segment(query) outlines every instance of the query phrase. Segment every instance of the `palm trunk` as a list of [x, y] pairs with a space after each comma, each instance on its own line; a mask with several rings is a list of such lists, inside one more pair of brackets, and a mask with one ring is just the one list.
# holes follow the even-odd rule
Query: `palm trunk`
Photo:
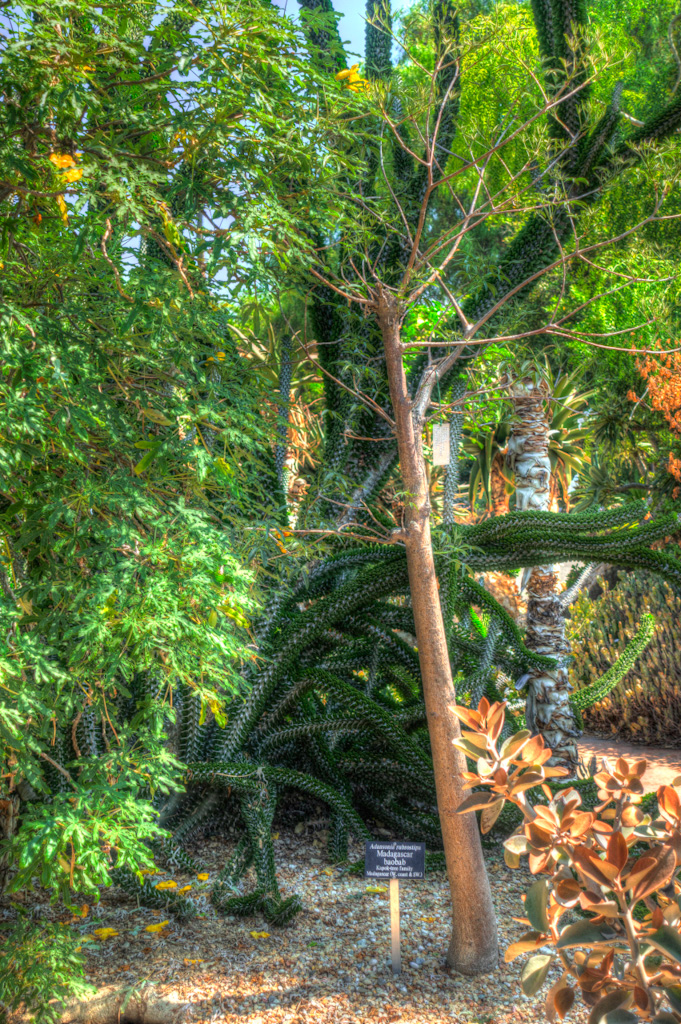
[[[510, 393], [516, 416], [508, 446], [508, 463], [515, 475], [516, 505], [518, 509], [549, 511], [551, 495], [551, 470], [549, 454], [550, 422], [547, 407], [548, 387], [525, 378], [513, 382]], [[527, 684], [526, 719], [528, 728], [541, 735], [554, 752], [552, 763], [561, 764], [574, 771], [578, 757], [575, 739], [580, 735], [568, 698], [570, 687], [567, 669], [562, 664], [555, 670], [532, 670]], [[559, 582], [552, 565], [532, 568], [527, 585], [528, 599], [526, 643], [531, 650], [562, 660], [571, 651], [565, 635], [565, 620], [559, 594]]]
[[391, 296], [383, 294], [376, 311], [383, 339], [391, 400], [394, 413], [401, 474], [405, 493], [404, 528], [409, 579], [423, 688], [430, 736], [438, 806], [452, 901], [452, 934], [446, 962], [462, 974], [471, 975], [495, 970], [498, 960], [497, 927], [475, 814], [458, 815], [457, 809], [464, 796], [461, 774], [466, 770], [465, 757], [451, 745], [460, 735], [459, 723], [449, 709], [455, 698], [430, 534], [430, 502], [422, 450], [421, 423], [414, 423], [401, 352], [399, 307]]

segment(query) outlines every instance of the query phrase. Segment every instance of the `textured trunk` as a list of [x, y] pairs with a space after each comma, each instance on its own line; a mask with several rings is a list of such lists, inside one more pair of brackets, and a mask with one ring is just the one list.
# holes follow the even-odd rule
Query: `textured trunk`
[[[20, 801], [17, 792], [0, 796], [0, 842], [6, 844], [12, 839], [18, 828]], [[11, 859], [9, 852], [0, 854], [0, 894], [3, 893], [10, 879]]]
[[490, 489], [493, 515], [498, 516], [508, 513], [509, 509], [509, 496], [506, 490], [506, 480], [504, 472], [505, 456], [505, 451], [500, 451], [495, 452], [490, 469]]
[[[516, 416], [508, 446], [508, 463], [515, 475], [516, 505], [521, 510], [549, 511], [551, 496], [551, 470], [549, 454], [550, 424], [547, 405], [548, 387], [525, 378], [514, 382], [510, 392]], [[570, 687], [567, 670], [562, 663], [556, 671], [532, 670], [527, 685], [526, 719], [528, 728], [544, 737], [546, 743], [554, 752], [553, 763], [564, 765], [573, 771], [577, 764], [576, 738], [580, 735], [568, 698]], [[563, 660], [570, 650], [565, 634], [565, 621], [559, 593], [559, 580], [551, 565], [532, 568], [527, 586], [528, 597], [526, 643], [531, 650]]]
[[452, 934], [447, 957], [448, 964], [461, 973], [470, 975], [495, 970], [498, 962], [497, 927], [475, 814], [456, 814], [464, 795], [461, 775], [466, 769], [465, 758], [452, 744], [460, 735], [459, 722], [448, 708], [455, 699], [430, 534], [430, 507], [421, 436], [422, 425], [414, 422], [401, 353], [399, 309], [393, 297], [382, 296], [377, 312], [384, 345], [392, 405], [395, 419], [400, 468], [405, 494], [404, 528], [406, 536], [406, 554], [422, 681], [431, 743], [437, 799], [452, 901]]

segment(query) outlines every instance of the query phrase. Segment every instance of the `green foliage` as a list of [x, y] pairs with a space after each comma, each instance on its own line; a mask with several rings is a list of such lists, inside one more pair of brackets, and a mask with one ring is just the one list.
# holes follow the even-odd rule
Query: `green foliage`
[[[41, 886], [69, 905], [76, 891], [98, 898], [98, 886], [119, 881], [181, 914], [194, 910], [188, 901], [160, 894], [134, 874], [157, 856], [186, 865], [188, 858], [159, 824], [157, 805], [183, 789], [181, 764], [169, 743], [183, 701], [194, 717], [179, 754], [195, 758], [199, 723], [225, 724], [223, 704], [244, 688], [243, 668], [255, 657], [248, 627], [259, 602], [256, 555], [274, 547], [268, 528], [279, 520], [271, 424], [261, 412], [271, 391], [239, 350], [229, 325], [240, 286], [270, 284], [289, 262], [308, 263], [310, 206], [321, 215], [325, 200], [314, 184], [297, 196], [290, 190], [292, 174], [309, 174], [318, 184], [337, 165], [316, 143], [323, 119], [313, 115], [312, 76], [293, 24], [257, 1], [96, 8], [55, 2], [4, 6], [0, 127], [0, 593], [0, 795], [22, 796], [19, 830], [2, 851], [3, 871], [13, 892]], [[73, 974], [68, 944], [55, 941], [46, 960], [40, 932], [18, 931], [15, 938], [26, 957], [15, 978], [33, 1008], [51, 991]]]
[[[201, 752], [184, 777], [189, 791], [180, 803], [170, 801], [161, 817], [179, 844], [195, 842], [205, 829], [236, 828], [241, 837], [236, 852], [220, 873], [212, 894], [214, 906], [225, 913], [247, 914], [259, 909], [272, 924], [285, 924], [299, 908], [297, 900], [282, 901], [276, 880], [271, 833], [277, 803], [283, 790], [297, 789], [327, 805], [331, 818], [328, 855], [334, 859], [347, 857], [347, 835], [368, 836], [366, 818], [377, 818], [407, 838], [425, 838], [434, 851], [441, 843], [412, 612], [409, 603], [405, 553], [401, 550], [381, 546], [350, 549], [316, 564], [278, 594], [256, 630], [263, 662], [248, 671], [249, 693], [230, 702], [224, 729], [212, 721], [200, 724], [192, 717], [193, 749]], [[499, 671], [518, 679], [531, 665], [550, 666], [553, 660], [529, 651], [515, 622], [462, 566], [474, 571], [498, 558], [505, 537], [529, 537], [525, 564], [544, 563], [569, 544], [580, 548], [605, 542], [622, 564], [649, 551], [645, 545], [670, 528], [669, 516], [638, 526], [641, 508], [636, 502], [626, 507], [600, 513], [549, 516], [553, 529], [547, 531], [545, 514], [521, 511], [474, 526], [452, 527], [453, 541], [437, 554], [439, 575], [454, 582], [447, 614], [451, 616], [448, 647], [459, 694], [473, 706], [481, 694], [499, 700], [495, 680]], [[644, 621], [640, 634], [602, 681], [576, 699], [582, 709], [615, 684], [651, 637], [650, 624]], [[242, 891], [242, 879], [250, 863], [255, 866], [256, 882], [252, 892]], [[145, 890], [130, 874], [126, 887], [144, 901]], [[195, 714], [189, 701], [182, 703], [181, 718]], [[533, 529], [539, 523], [544, 540], [539, 548]], [[450, 577], [454, 561], [460, 566]]]
[[3, 1012], [17, 1010], [22, 1002], [36, 1024], [55, 1024], [62, 1016], [61, 1004], [71, 998], [82, 998], [93, 991], [93, 987], [84, 981], [84, 957], [78, 953], [78, 938], [66, 926], [58, 924], [34, 924], [23, 914], [14, 926], [8, 927], [7, 922], [0, 927], [0, 1005]]
[[[287, 923], [300, 907], [297, 897], [281, 898], [270, 831], [282, 793], [296, 789], [330, 808], [329, 857], [345, 859], [349, 835], [364, 838], [375, 818], [436, 851], [441, 842], [404, 551], [396, 546], [350, 548], [328, 537], [312, 561], [290, 557], [270, 533], [285, 524], [282, 422], [290, 406], [294, 367], [288, 306], [304, 290], [295, 330], [310, 321], [324, 378], [323, 459], [309, 467], [309, 493], [296, 512], [300, 526], [337, 524], [340, 512], [387, 527], [386, 507], [373, 507], [396, 466], [394, 441], [379, 411], [388, 401], [381, 340], [370, 320], [348, 309], [344, 297], [305, 276], [323, 251], [329, 271], [344, 270], [359, 229], [363, 260], [394, 285], [404, 269], [404, 220], [389, 215], [393, 193], [399, 196], [411, 231], [425, 187], [423, 167], [406, 149], [434, 128], [418, 66], [390, 67], [389, 4], [371, 2], [366, 71], [399, 127], [388, 134], [376, 102], [332, 79], [345, 63], [330, 2], [304, 0], [309, 60], [292, 25], [260, 2], [101, 10], [80, 2], [66, 10], [58, 1], [24, 7], [0, 64], [8, 98], [0, 114], [1, 289], [0, 294], [0, 588], [2, 774], [8, 787], [30, 784], [19, 833], [11, 845], [14, 889], [39, 883], [63, 897], [113, 881], [142, 902], [190, 917], [194, 905], [135, 874], [154, 857], [191, 867], [190, 845], [208, 831], [237, 830], [240, 842], [211, 892], [216, 909]], [[558, 177], [547, 175], [560, 132], [551, 120], [518, 136], [506, 162], [494, 155], [489, 183], [512, 196], [493, 231], [484, 223], [447, 278], [468, 318], [485, 316], [511, 292], [515, 302], [485, 330], [513, 328], [526, 319], [531, 275], [541, 275], [618, 174], [650, 143], [675, 133], [679, 117], [675, 100], [634, 136], [616, 136], [617, 104], [592, 112], [594, 92], [561, 104], [560, 113], [588, 147], [568, 145]], [[641, 524], [643, 509], [633, 506], [571, 516], [516, 513], [436, 538], [452, 665], [461, 693], [495, 699], [499, 671], [513, 678], [549, 660], [528, 650], [516, 625], [471, 574], [579, 558], [650, 568], [678, 586], [679, 559], [650, 547], [679, 528], [672, 511]], [[540, 67], [528, 9], [505, 5], [462, 24], [451, 3], [436, 3], [437, 21], [425, 33], [431, 61], [446, 58], [434, 82], [442, 110], [442, 169], [462, 169], [454, 151], [484, 153], [512, 104], [526, 117], [541, 101], [537, 83], [499, 73], [516, 50]], [[561, 85], [583, 37], [567, 42], [559, 27], [543, 47], [551, 92]], [[459, 215], [442, 202], [424, 226], [424, 246]], [[544, 195], [527, 168], [538, 153], [551, 198], [526, 203], [527, 188]], [[478, 171], [468, 164], [457, 180], [457, 202], [478, 184]], [[261, 311], [277, 308], [280, 316], [262, 353]], [[276, 548], [288, 561], [265, 580], [256, 573]], [[408, 361], [413, 386], [426, 364], [421, 350]], [[360, 223], [347, 213], [347, 196], [362, 197]], [[452, 331], [447, 317], [436, 316], [435, 343]], [[594, 216], [588, 226], [600, 241], [610, 226]], [[458, 368], [441, 384], [444, 395], [462, 377]], [[244, 891], [244, 875], [254, 865], [254, 888]], [[21, 932], [21, 949], [43, 940]]]

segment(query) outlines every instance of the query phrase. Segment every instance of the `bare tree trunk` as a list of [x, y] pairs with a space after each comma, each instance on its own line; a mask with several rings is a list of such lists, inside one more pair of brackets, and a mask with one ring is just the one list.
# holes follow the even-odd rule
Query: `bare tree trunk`
[[494, 970], [498, 963], [497, 925], [475, 815], [456, 813], [463, 796], [461, 773], [466, 770], [465, 757], [451, 745], [460, 735], [459, 722], [448, 708], [455, 699], [430, 534], [430, 502], [422, 450], [421, 423], [415, 423], [403, 365], [400, 338], [400, 314], [396, 300], [384, 293], [379, 298], [377, 316], [383, 339], [391, 398], [395, 421], [401, 474], [405, 493], [404, 529], [410, 588], [432, 753], [437, 798], [452, 901], [452, 934], [446, 962], [461, 974], [472, 975]]
[[[524, 377], [513, 382], [510, 392], [516, 415], [508, 445], [508, 462], [515, 475], [516, 505], [519, 509], [549, 511], [551, 496], [551, 470], [549, 454], [550, 424], [547, 405], [548, 386]], [[580, 734], [568, 698], [570, 687], [567, 669], [562, 664], [557, 670], [532, 670], [527, 685], [526, 719], [528, 729], [542, 735], [555, 754], [552, 763], [560, 764], [574, 771], [578, 760], [576, 739]], [[528, 601], [526, 628], [526, 643], [531, 650], [563, 660], [570, 650], [565, 634], [565, 623], [557, 576], [551, 565], [532, 568], [527, 585]]]

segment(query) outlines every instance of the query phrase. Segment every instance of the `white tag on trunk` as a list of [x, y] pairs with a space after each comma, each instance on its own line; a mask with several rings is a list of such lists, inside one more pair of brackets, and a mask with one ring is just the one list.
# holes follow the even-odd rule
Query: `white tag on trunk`
[[442, 423], [438, 424], [434, 424], [432, 429], [433, 447], [433, 466], [447, 466], [450, 462], [450, 428], [448, 423]]

